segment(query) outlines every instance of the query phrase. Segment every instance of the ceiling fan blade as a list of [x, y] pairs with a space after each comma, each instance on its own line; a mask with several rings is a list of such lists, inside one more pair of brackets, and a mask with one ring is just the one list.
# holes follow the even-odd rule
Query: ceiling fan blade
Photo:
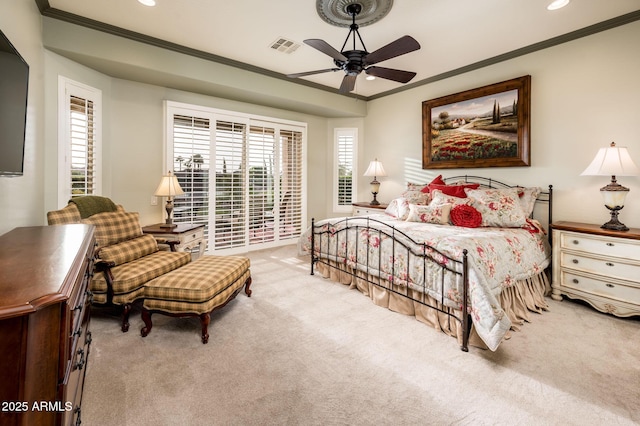
[[287, 74], [287, 77], [292, 78], [296, 78], [301, 77], [318, 74], [328, 72], [333, 72], [338, 71], [341, 69], [339, 68], [330, 68], [328, 69], [318, 70], [305, 72], [289, 74]]
[[381, 67], [373, 66], [366, 69], [365, 72], [366, 74], [382, 78], [399, 82], [406, 83], [410, 81], [417, 73], [413, 72], [387, 68]]
[[354, 90], [356, 81], [357, 75], [352, 75], [346, 74], [343, 79], [339, 90], [340, 93], [348, 93]]
[[364, 59], [365, 65], [371, 65], [395, 57], [420, 49], [420, 44], [415, 39], [410, 36], [406, 35], [390, 43], [367, 55]]
[[344, 62], [348, 61], [348, 58], [343, 55], [329, 44], [323, 40], [319, 39], [305, 39], [304, 43], [337, 60]]

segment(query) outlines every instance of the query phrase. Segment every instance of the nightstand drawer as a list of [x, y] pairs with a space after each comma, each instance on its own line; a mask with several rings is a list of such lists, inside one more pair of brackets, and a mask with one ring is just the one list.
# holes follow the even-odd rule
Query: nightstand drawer
[[181, 245], [189, 245], [194, 241], [196, 241], [203, 238], [204, 236], [204, 230], [205, 229], [201, 228], [196, 230], [188, 232], [183, 234], [180, 239], [181, 241]]
[[635, 304], [640, 304], [640, 288], [621, 284], [612, 280], [598, 279], [568, 272], [562, 270], [561, 275], [561, 281], [563, 286], [596, 295]]
[[621, 279], [634, 280], [640, 277], [640, 265], [635, 265], [621, 262], [617, 259], [610, 258], [606, 260], [596, 259], [571, 253], [563, 252], [560, 255], [560, 267], [574, 269], [609, 277], [616, 277]]
[[600, 236], [593, 236], [568, 232], [561, 232], [560, 243], [561, 248], [574, 251], [580, 251], [590, 253], [596, 253], [605, 256], [611, 256], [629, 259], [640, 260], [640, 242], [632, 241], [625, 241], [618, 238], [604, 238]]

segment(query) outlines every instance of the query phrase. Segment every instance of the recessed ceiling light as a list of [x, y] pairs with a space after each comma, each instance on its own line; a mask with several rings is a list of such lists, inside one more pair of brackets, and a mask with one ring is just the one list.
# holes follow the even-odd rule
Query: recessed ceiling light
[[140, 3], [146, 6], [155, 6], [156, 4], [155, 0], [138, 0]]
[[554, 1], [550, 3], [547, 7], [548, 10], [556, 10], [561, 8], [564, 7], [569, 4], [570, 0], [554, 0]]

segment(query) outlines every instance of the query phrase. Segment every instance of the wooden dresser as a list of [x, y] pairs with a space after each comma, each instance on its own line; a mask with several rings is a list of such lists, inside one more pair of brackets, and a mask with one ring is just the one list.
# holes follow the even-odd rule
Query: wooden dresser
[[89, 328], [91, 295], [87, 288], [92, 274], [95, 245], [93, 225], [72, 224], [68, 225], [17, 228], [0, 237], [0, 358], [2, 367], [0, 371], [0, 425], [58, 425], [79, 424], [81, 412], [81, 399], [91, 340]]
[[640, 315], [640, 229], [631, 229], [627, 231], [614, 231], [601, 229], [599, 225], [568, 222], [557, 222], [552, 224], [553, 240], [553, 266], [552, 299], [561, 300], [562, 295], [583, 300], [600, 311], [623, 317]]

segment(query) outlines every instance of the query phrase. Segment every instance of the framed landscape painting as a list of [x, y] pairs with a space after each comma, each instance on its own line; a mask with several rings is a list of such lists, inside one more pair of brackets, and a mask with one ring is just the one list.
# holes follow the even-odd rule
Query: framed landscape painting
[[524, 76], [518, 78], [422, 102], [423, 138], [423, 169], [501, 167], [530, 166], [530, 100], [531, 76]]

